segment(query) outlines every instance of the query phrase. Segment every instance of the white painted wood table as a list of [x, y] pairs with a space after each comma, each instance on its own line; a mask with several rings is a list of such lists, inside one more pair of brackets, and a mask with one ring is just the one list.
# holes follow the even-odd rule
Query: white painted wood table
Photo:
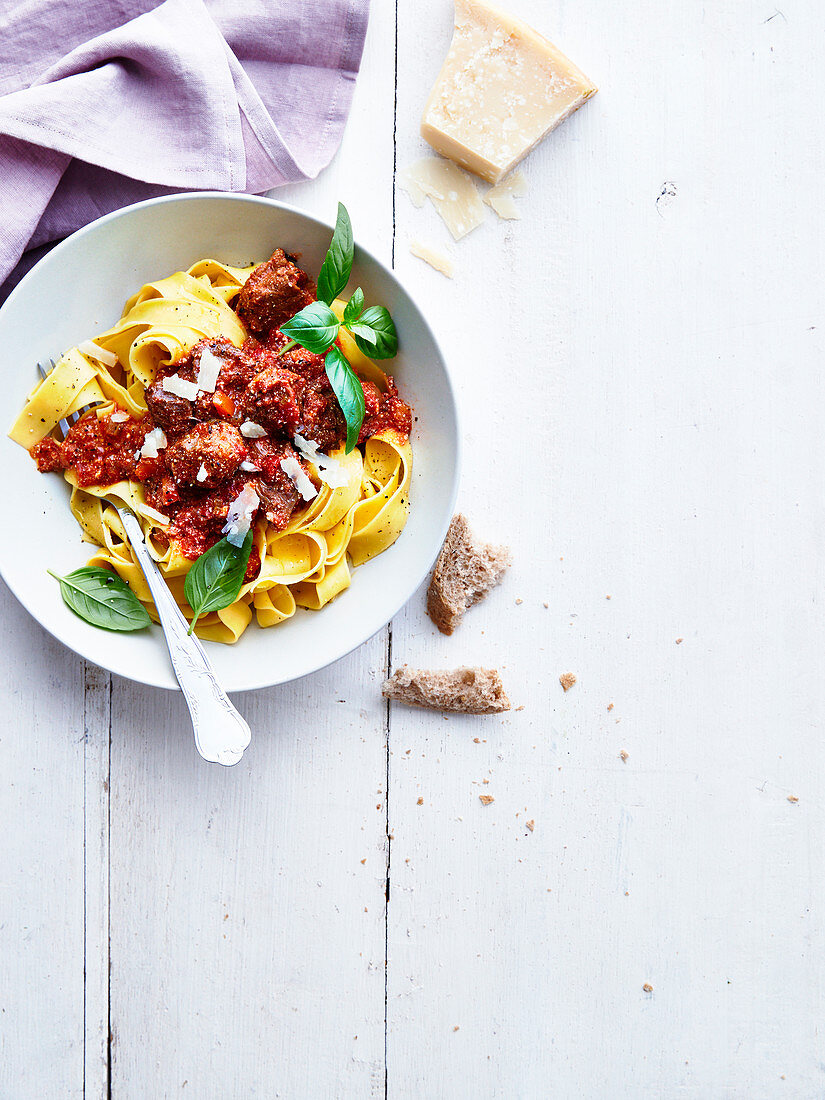
[[[823, 133], [825, 10], [818, 0], [696, 2], [519, 0], [518, 10], [552, 37], [601, 87], [600, 93], [527, 160], [522, 222], [488, 221], [456, 249], [452, 284], [408, 254], [409, 237], [446, 240], [433, 210], [415, 210], [395, 185], [396, 170], [424, 153], [416, 122], [450, 36], [449, 0], [376, 0], [352, 116], [338, 158], [316, 183], [282, 190], [282, 198], [331, 218], [338, 197], [349, 205], [360, 241], [394, 266], [426, 308], [447, 350], [461, 399], [466, 455], [460, 502], [482, 534], [511, 543], [516, 562], [504, 585], [448, 639], [434, 631], [418, 594], [388, 630], [330, 669], [290, 686], [238, 697], [256, 739], [240, 766], [225, 771], [197, 759], [180, 697], [111, 678], [54, 643], [3, 590], [0, 926], [0, 1098], [266, 1098], [823, 1097], [825, 841], [823, 719], [825, 496], [823, 489]], [[404, 661], [423, 666], [498, 665], [517, 709], [503, 718], [477, 719], [385, 707], [378, 692], [387, 667]], [[557, 677], [570, 670], [579, 682], [565, 695]]]

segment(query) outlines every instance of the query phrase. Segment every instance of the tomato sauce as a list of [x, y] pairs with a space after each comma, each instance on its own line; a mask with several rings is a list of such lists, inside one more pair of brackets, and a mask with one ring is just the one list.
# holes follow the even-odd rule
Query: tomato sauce
[[[184, 557], [194, 560], [221, 538], [230, 505], [247, 484], [258, 492], [260, 510], [277, 530], [287, 526], [295, 509], [305, 506], [289, 476], [281, 469], [280, 460], [292, 456], [307, 470], [292, 442], [296, 432], [328, 452], [346, 439], [346, 423], [326, 375], [323, 357], [297, 346], [282, 353], [286, 338], [278, 326], [314, 298], [315, 288], [293, 260], [278, 249], [272, 259], [255, 270], [238, 298], [237, 313], [251, 334], [240, 349], [222, 337], [199, 341], [182, 359], [159, 369], [156, 379], [145, 393], [148, 413], [138, 420], [117, 409], [100, 418], [93, 410], [75, 424], [62, 442], [48, 437], [34, 445], [31, 452], [41, 472], [74, 469], [80, 487], [107, 486], [127, 478], [142, 483], [148, 504], [170, 519], [167, 535]], [[411, 431], [411, 408], [402, 400], [391, 378], [385, 393], [369, 382], [363, 382], [366, 412], [358, 443], [389, 428], [406, 438]], [[201, 358], [206, 350], [222, 362], [214, 392], [200, 391], [192, 401], [164, 387], [164, 380], [174, 375], [190, 383], [198, 378]], [[260, 554], [253, 548], [246, 577], [249, 581], [260, 571]], [[156, 458], [147, 437], [158, 428], [163, 434]]]

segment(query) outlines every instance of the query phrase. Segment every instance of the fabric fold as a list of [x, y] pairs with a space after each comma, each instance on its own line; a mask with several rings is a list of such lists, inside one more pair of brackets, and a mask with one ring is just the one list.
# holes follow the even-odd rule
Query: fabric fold
[[[241, 6], [234, 0], [95, 0], [87, 5], [69, 5], [63, 0], [32, 0], [0, 18], [0, 141], [0, 185], [6, 224], [0, 247], [0, 282], [8, 276], [26, 248], [40, 247], [121, 206], [168, 191], [203, 189], [259, 192], [316, 175], [335, 154], [348, 113], [367, 26], [369, 0], [248, 0]], [[70, 52], [60, 58], [54, 39], [57, 28]], [[49, 21], [49, 11], [63, 12], [64, 24]], [[83, 29], [91, 28], [94, 36], [84, 40]], [[36, 33], [49, 25], [52, 35]]]

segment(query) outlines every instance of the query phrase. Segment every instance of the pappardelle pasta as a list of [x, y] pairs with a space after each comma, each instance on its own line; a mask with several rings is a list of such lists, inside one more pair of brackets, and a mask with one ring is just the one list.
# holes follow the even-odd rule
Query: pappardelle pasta
[[[197, 619], [198, 636], [223, 643], [236, 643], [254, 617], [265, 628], [293, 617], [297, 608], [320, 609], [350, 585], [350, 570], [388, 549], [403, 531], [409, 509], [411, 412], [388, 375], [364, 353], [343, 325], [333, 341], [354, 371], [363, 390], [362, 421], [355, 447], [345, 449], [350, 427], [328, 376], [324, 358], [289, 339], [280, 328], [316, 299], [316, 287], [291, 257], [279, 249], [267, 263], [240, 269], [209, 258], [144, 286], [126, 303], [121, 320], [109, 330], [67, 351], [47, 378], [35, 388], [9, 434], [32, 453], [41, 471], [62, 471], [71, 488], [71, 508], [85, 539], [97, 547], [89, 564], [115, 571], [157, 620], [146, 583], [112, 502], [122, 502], [138, 516], [149, 548], [183, 613], [193, 619], [183, 588], [194, 562], [224, 537], [236, 547], [251, 541], [248, 563], [236, 600]], [[95, 404], [63, 438], [57, 422], [89, 404]], [[330, 306], [340, 320], [346, 304], [338, 298]]]

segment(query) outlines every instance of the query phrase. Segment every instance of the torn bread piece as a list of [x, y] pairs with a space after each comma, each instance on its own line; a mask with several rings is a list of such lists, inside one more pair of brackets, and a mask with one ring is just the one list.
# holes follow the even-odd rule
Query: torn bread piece
[[520, 210], [514, 201], [514, 198], [523, 196], [527, 190], [526, 180], [522, 172], [516, 171], [491, 188], [484, 197], [483, 201], [492, 208], [501, 219], [508, 220], [520, 219], [522, 215]]
[[417, 239], [411, 239], [409, 246], [410, 252], [415, 256], [423, 260], [448, 278], [452, 278], [454, 273], [454, 266], [450, 256]]
[[427, 613], [443, 634], [452, 634], [467, 609], [485, 597], [492, 588], [499, 584], [511, 561], [509, 548], [490, 544], [475, 539], [465, 517], [458, 513], [453, 518], [433, 572], [427, 596]]
[[447, 671], [438, 671], [414, 669], [405, 665], [395, 671], [392, 677], [384, 682], [382, 693], [385, 697], [408, 705], [480, 715], [510, 710], [511, 704], [505, 693], [497, 670], [465, 667]]

